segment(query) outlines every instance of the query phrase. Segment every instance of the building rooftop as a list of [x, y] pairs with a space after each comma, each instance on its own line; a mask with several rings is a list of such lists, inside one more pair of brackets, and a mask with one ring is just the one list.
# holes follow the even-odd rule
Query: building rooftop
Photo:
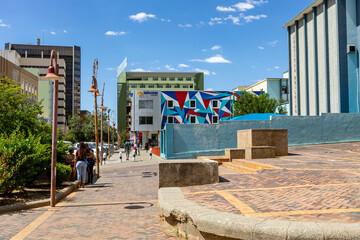
[[204, 74], [201, 72], [126, 72], [127, 77], [195, 77], [196, 74]]
[[283, 26], [283, 28], [286, 28], [294, 25], [296, 21], [297, 21], [303, 18], [304, 14], [307, 14], [312, 11], [313, 7], [317, 7], [318, 6], [322, 3], [323, 3], [323, 0], [315, 0], [314, 2], [307, 7]]

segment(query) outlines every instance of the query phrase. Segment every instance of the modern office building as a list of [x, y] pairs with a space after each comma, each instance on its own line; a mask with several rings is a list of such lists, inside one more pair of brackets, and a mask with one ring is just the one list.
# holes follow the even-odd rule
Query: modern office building
[[38, 100], [37, 96], [38, 92], [38, 75], [36, 72], [32, 72], [22, 68], [18, 65], [7, 59], [8, 58], [4, 51], [0, 51], [0, 79], [6, 77], [18, 83], [22, 90], [22, 93], [28, 94], [30, 99], [36, 102]]
[[229, 120], [233, 112], [233, 106], [234, 92], [224, 91], [167, 91], [145, 90], [143, 91], [135, 91], [131, 92], [131, 115], [132, 119], [131, 124], [131, 131], [140, 133], [142, 144], [147, 143], [156, 144], [158, 141], [159, 132], [164, 129], [166, 124], [218, 124], [220, 120]]
[[[59, 87], [63, 84], [63, 88], [59, 92], [64, 91], [65, 95], [65, 117], [67, 122], [68, 117], [75, 113], [80, 114], [80, 98], [81, 76], [81, 51], [80, 47], [76, 46], [58, 46], [40, 45], [40, 40], [38, 39], [37, 45], [16, 44], [8, 43], [5, 44], [5, 50], [14, 50], [19, 53], [22, 59], [30, 58], [33, 59], [37, 58], [40, 59], [46, 59], [48, 63], [42, 67], [49, 67], [51, 50], [55, 50], [57, 53], [59, 59], [65, 62], [64, 70], [65, 69], [65, 82], [60, 82]], [[38, 68], [38, 66], [34, 66], [30, 64], [31, 65], [24, 65], [21, 67], [30, 68]], [[44, 75], [40, 72], [40, 76]]]
[[290, 111], [291, 115], [318, 115], [322, 113], [359, 113], [360, 102], [359, 97], [360, 83], [359, 72], [360, 21], [360, 0], [316, 0], [291, 20], [284, 27], [288, 32], [289, 70], [290, 96]]
[[131, 117], [131, 100], [130, 95], [131, 91], [138, 90], [143, 91], [147, 90], [151, 91], [155, 90], [162, 91], [179, 91], [204, 90], [204, 74], [199, 72], [194, 73], [188, 72], [127, 72], [127, 59], [125, 59], [118, 68], [117, 77], [118, 82], [117, 87], [117, 122], [118, 130], [121, 131], [125, 128], [128, 133], [132, 122]]
[[[49, 81], [42, 80], [42, 77], [46, 75], [50, 64], [50, 60], [45, 58], [29, 58], [21, 57], [19, 53], [14, 50], [1, 50], [0, 54], [7, 58], [14, 65], [18, 68], [24, 71], [30, 72], [36, 76], [36, 80], [35, 91], [29, 91], [33, 88], [32, 85], [35, 85], [21, 78], [21, 85], [25, 92], [26, 93], [33, 94], [37, 94], [37, 100], [42, 102], [43, 112], [41, 116], [47, 123], [51, 124], [52, 120], [53, 108], [53, 83]], [[66, 65], [64, 59], [58, 59], [59, 69], [59, 77], [63, 77], [59, 81], [58, 106], [58, 128], [64, 131], [66, 130], [65, 107], [65, 79]]]

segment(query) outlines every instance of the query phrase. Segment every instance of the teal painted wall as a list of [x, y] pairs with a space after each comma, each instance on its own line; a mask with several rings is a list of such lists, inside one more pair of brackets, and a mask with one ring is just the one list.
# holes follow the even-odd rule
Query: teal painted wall
[[360, 141], [360, 114], [356, 114], [346, 113], [342, 114], [336, 113], [326, 113], [319, 116], [274, 116], [270, 121], [220, 121], [220, 124], [206, 125], [174, 124], [167, 124], [162, 135], [161, 144], [162, 158], [171, 159], [196, 158], [197, 156], [216, 155], [223, 155], [225, 148], [237, 148], [237, 130], [250, 129], [288, 129], [288, 140], [289, 146], [318, 144], [327, 143], [343, 142]]

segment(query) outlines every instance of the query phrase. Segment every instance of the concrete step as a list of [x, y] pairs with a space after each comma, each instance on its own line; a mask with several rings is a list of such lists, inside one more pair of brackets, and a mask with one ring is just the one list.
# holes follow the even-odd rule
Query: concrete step
[[276, 157], [275, 152], [275, 147], [271, 146], [255, 146], [251, 147], [246, 147], [245, 150], [245, 158], [248, 159], [253, 159], [270, 158], [274, 158]]
[[208, 159], [213, 160], [218, 162], [219, 164], [220, 165], [225, 162], [229, 162], [229, 158], [224, 156], [198, 156], [197, 159]]
[[257, 171], [257, 169], [246, 167], [240, 164], [231, 162], [225, 162], [221, 165], [223, 166], [236, 171], [243, 173], [256, 173]]
[[239, 164], [246, 167], [251, 168], [258, 170], [265, 169], [276, 169], [278, 168], [270, 165], [269, 165], [261, 163], [254, 162], [242, 159], [233, 159], [232, 162], [238, 164]]
[[245, 149], [225, 149], [225, 156], [229, 158], [229, 161], [232, 161], [232, 159], [245, 159]]

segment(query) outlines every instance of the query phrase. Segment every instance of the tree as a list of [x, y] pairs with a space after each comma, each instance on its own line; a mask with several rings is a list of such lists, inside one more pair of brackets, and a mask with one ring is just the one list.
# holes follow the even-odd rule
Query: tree
[[281, 100], [278, 100], [274, 98], [270, 98], [270, 95], [267, 93], [261, 92], [259, 96], [256, 95], [245, 91], [241, 91], [241, 98], [236, 98], [235, 102], [234, 103], [234, 115], [235, 117], [252, 113], [273, 113], [286, 114], [286, 110], [284, 106], [281, 105]]

